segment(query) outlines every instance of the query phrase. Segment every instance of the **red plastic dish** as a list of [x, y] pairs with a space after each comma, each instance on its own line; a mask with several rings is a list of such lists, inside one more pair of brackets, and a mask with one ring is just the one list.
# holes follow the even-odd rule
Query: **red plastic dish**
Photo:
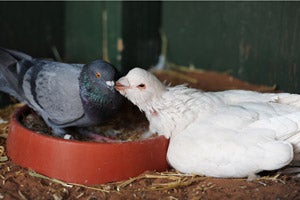
[[13, 162], [19, 165], [33, 170], [49, 177], [65, 181], [70, 183], [87, 184], [87, 185], [98, 184], [122, 180], [137, 176], [145, 171], [150, 170], [163, 171], [169, 168], [166, 158], [166, 154], [168, 145], [168, 140], [162, 136], [132, 142], [100, 143], [66, 140], [45, 135], [34, 132], [24, 127], [19, 121], [20, 117], [28, 114], [29, 109], [25, 106], [17, 110], [12, 116], [9, 133], [7, 140], [7, 149], [8, 155]]

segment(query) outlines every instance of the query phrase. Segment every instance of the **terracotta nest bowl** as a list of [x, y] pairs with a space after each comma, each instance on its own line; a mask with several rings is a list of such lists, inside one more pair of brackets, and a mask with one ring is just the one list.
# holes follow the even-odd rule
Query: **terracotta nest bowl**
[[122, 180], [137, 176], [142, 173], [148, 170], [163, 171], [169, 168], [166, 158], [166, 153], [168, 145], [168, 140], [162, 136], [153, 137], [148, 139], [129, 142], [101, 143], [70, 140], [66, 140], [34, 132], [24, 127], [20, 122], [21, 117], [29, 113], [29, 108], [25, 106], [14, 112], [11, 119], [9, 133], [7, 140], [7, 151], [8, 155], [13, 162], [23, 167], [28, 168], [45, 175], [49, 177], [72, 183], [92, 185]]

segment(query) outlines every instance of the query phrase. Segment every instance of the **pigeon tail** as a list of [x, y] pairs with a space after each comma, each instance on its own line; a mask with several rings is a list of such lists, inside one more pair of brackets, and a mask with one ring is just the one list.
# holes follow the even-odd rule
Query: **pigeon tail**
[[300, 108], [300, 95], [298, 94], [281, 93], [277, 95], [279, 96], [277, 97], [279, 97], [277, 101], [278, 101], [278, 103], [291, 105], [292, 106], [296, 106], [294, 107]]
[[264, 144], [262, 148], [264, 148], [266, 153], [264, 159], [260, 164], [263, 170], [275, 170], [283, 167], [289, 164], [293, 159], [294, 158], [293, 153], [293, 148], [291, 144], [287, 142], [283, 141], [274, 141], [276, 142], [264, 143]]
[[[22, 96], [23, 92], [20, 89], [19, 85], [21, 84], [20, 81], [22, 80], [23, 74], [27, 71], [27, 67], [23, 67], [24, 66], [29, 66], [25, 63], [32, 59], [31, 57], [23, 53], [11, 50], [8, 50], [0, 47], [0, 91], [2, 91], [11, 95], [18, 99], [19, 101], [23, 101], [24, 99]], [[25, 65], [22, 65], [22, 69], [20, 63], [18, 62], [21, 62]]]
[[[292, 144], [293, 145], [294, 155], [294, 160], [296, 160], [300, 161], [300, 114], [298, 113], [293, 113], [286, 116], [286, 117], [290, 120], [294, 122], [297, 128], [296, 132], [292, 135], [288, 137], [285, 139], [284, 140]], [[294, 103], [299, 103], [299, 107], [300, 106], [300, 102], [294, 101], [291, 101], [295, 107], [297, 105]], [[298, 96], [300, 95], [295, 95], [295, 97]]]
[[300, 160], [300, 132], [298, 132], [298, 133], [287, 139], [287, 141], [288, 141], [293, 145], [294, 149], [295, 158], [296, 160]]

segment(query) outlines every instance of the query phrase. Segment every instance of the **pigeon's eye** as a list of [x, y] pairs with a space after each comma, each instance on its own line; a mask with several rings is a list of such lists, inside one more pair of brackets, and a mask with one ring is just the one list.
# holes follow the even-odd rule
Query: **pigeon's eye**
[[140, 89], [145, 89], [146, 87], [146, 85], [142, 83], [143, 84], [140, 84], [136, 87]]
[[101, 73], [100, 72], [96, 72], [95, 74], [96, 78], [101, 78]]

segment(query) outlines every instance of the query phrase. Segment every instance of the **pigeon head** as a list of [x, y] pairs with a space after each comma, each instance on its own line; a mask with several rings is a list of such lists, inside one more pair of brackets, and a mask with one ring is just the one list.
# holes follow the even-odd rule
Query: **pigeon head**
[[151, 73], [143, 69], [139, 68], [135, 68], [131, 70], [130, 70], [126, 76], [120, 78], [116, 83], [115, 89], [118, 91], [129, 100], [140, 108], [142, 108], [150, 103], [153, 99], [154, 98], [161, 96], [161, 95], [165, 90], [165, 86]]
[[115, 89], [114, 88], [114, 81], [118, 78], [116, 69], [110, 64], [102, 60], [97, 60], [85, 65], [84, 65], [79, 78], [80, 84], [80, 88], [82, 93], [81, 95], [83, 99], [88, 99], [89, 102], [99, 103], [110, 98], [112, 94], [116, 93]]

